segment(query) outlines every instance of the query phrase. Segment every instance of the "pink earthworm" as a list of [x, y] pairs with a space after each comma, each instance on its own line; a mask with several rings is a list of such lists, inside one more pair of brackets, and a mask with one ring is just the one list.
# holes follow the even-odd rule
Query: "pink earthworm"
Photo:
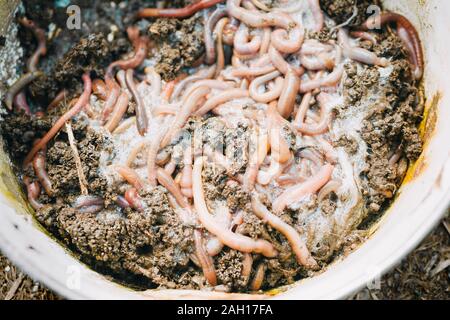
[[201, 223], [209, 232], [218, 237], [221, 242], [233, 249], [243, 252], [251, 253], [250, 252], [260, 253], [267, 257], [274, 257], [278, 254], [273, 245], [268, 242], [269, 241], [259, 239], [257, 240], [238, 234], [234, 233], [217, 223], [211, 215], [206, 205], [202, 180], [202, 170], [205, 160], [203, 157], [199, 157], [194, 161], [193, 178], [193, 189], [194, 205]]
[[125, 193], [124, 197], [126, 200], [135, 210], [140, 211], [144, 211], [144, 210], [146, 206], [144, 202], [140, 196], [136, 188], [129, 188]]
[[286, 119], [290, 117], [294, 109], [295, 104], [299, 86], [300, 86], [300, 79], [295, 72], [289, 71], [286, 75], [283, 86], [283, 89], [280, 95], [277, 106], [278, 112]]
[[306, 181], [297, 185], [291, 187], [284, 191], [280, 196], [276, 198], [272, 205], [274, 211], [278, 213], [282, 212], [286, 207], [300, 200], [304, 197], [308, 195], [313, 194], [322, 188], [330, 179], [334, 168], [332, 165], [326, 164], [321, 168], [317, 174]]
[[118, 99], [114, 108], [108, 121], [105, 125], [105, 127], [109, 132], [113, 132], [117, 127], [122, 119], [128, 108], [129, 102], [129, 97], [127, 93], [126, 92], [122, 92]]
[[252, 208], [255, 215], [262, 220], [266, 222], [275, 229], [285, 236], [289, 243], [296, 256], [298, 263], [310, 269], [317, 269], [318, 266], [299, 234], [294, 228], [285, 222], [280, 218], [276, 215], [270, 212], [260, 201], [256, 195], [252, 195]]
[[200, 109], [195, 112], [196, 115], [202, 116], [212, 110], [216, 107], [229, 101], [236, 99], [244, 98], [249, 96], [249, 92], [248, 90], [236, 89], [230, 89], [222, 92], [208, 100], [207, 101]]
[[241, 24], [238, 29], [235, 35], [234, 40], [234, 49], [238, 54], [247, 55], [252, 55], [258, 52], [260, 48], [262, 43], [262, 39], [260, 35], [254, 35], [249, 42], [250, 33], [248, 28], [245, 24]]
[[[250, 95], [255, 101], [263, 103], [267, 103], [278, 99], [283, 89], [284, 80], [280, 77], [281, 73], [279, 71], [275, 71], [260, 77], [254, 79], [251, 83], [248, 91]], [[265, 92], [261, 93], [259, 88], [268, 82], [274, 80], [275, 78], [275, 85], [273, 89]]]

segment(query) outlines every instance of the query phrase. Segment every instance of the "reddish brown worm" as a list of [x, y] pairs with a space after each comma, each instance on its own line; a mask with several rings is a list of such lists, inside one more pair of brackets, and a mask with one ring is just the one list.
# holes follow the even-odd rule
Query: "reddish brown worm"
[[223, 1], [224, 0], [202, 0], [195, 3], [189, 5], [183, 8], [171, 8], [165, 9], [153, 8], [149, 8], [141, 9], [137, 14], [138, 18], [163, 17], [172, 18], [185, 18], [191, 16], [199, 11], [215, 5]]

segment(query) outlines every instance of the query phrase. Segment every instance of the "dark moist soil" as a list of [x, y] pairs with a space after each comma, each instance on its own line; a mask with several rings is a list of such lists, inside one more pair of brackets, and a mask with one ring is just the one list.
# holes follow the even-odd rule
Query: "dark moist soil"
[[[114, 279], [137, 288], [203, 288], [206, 284], [201, 271], [190, 259], [193, 249], [193, 227], [181, 224], [177, 214], [169, 204], [166, 190], [161, 187], [140, 194], [146, 204], [146, 211], [118, 210], [115, 202], [117, 195], [124, 192], [125, 184], [108, 185], [98, 172], [100, 151], [110, 151], [111, 143], [88, 126], [81, 115], [73, 121], [73, 129], [90, 194], [104, 196], [107, 209], [98, 214], [79, 214], [70, 206], [80, 193], [78, 177], [72, 151], [64, 128], [49, 144], [47, 154], [47, 170], [56, 193], [52, 199], [42, 194], [39, 200], [46, 206], [35, 214], [37, 219], [84, 262]], [[416, 128], [420, 119], [417, 90], [412, 81], [406, 55], [398, 38], [384, 31], [379, 35], [380, 45], [373, 48], [378, 55], [394, 58], [394, 71], [386, 83], [380, 88], [376, 68], [366, 67], [358, 74], [353, 63], [346, 67], [346, 109], [356, 104], [371, 92], [385, 90], [386, 94], [372, 105], [373, 111], [367, 118], [362, 135], [369, 147], [368, 166], [361, 178], [368, 212], [380, 213], [394, 195], [404, 173], [404, 168], [420, 154], [421, 144]], [[61, 27], [61, 32], [49, 46], [50, 50], [42, 65], [46, 76], [32, 85], [33, 100], [44, 106], [64, 86], [75, 96], [81, 89], [80, 75], [87, 70], [92, 70], [92, 77], [101, 77], [105, 68], [110, 62], [132, 49], [123, 31], [117, 32], [112, 43], [106, 39], [112, 23], [122, 30], [133, 22], [131, 15], [142, 5], [141, 1], [129, 1], [128, 6], [119, 9], [108, 1], [97, 1], [81, 8], [86, 22], [81, 31], [73, 32]], [[214, 150], [223, 150], [232, 163], [230, 171], [218, 166], [205, 168], [203, 175], [207, 203], [213, 213], [215, 201], [225, 201], [231, 210], [243, 212], [243, 222], [238, 231], [250, 237], [270, 240], [280, 253], [277, 259], [265, 259], [253, 254], [254, 267], [263, 262], [267, 268], [263, 290], [289, 284], [307, 275], [298, 264], [287, 240], [275, 230], [255, 217], [250, 208], [250, 195], [230, 180], [229, 175], [243, 174], [248, 161], [243, 155], [248, 144], [249, 132], [245, 124], [240, 124], [237, 130], [230, 130], [215, 117], [203, 121], [191, 120], [185, 130], [202, 132], [202, 144], [208, 144]], [[157, 60], [156, 69], [167, 80], [172, 79], [203, 55], [202, 17], [197, 15], [185, 20], [140, 21], [139, 25], [153, 39]], [[44, 134], [68, 106], [63, 103], [43, 119], [7, 115], [1, 126], [3, 137], [19, 169], [22, 160], [36, 139]], [[246, 291], [245, 280], [241, 276], [243, 254], [226, 247], [214, 260], [219, 281], [226, 291]], [[60, 27], [66, 22], [58, 10], [50, 9], [53, 3], [27, 1], [25, 6], [32, 17], [44, 28], [51, 20]], [[317, 254], [322, 264], [328, 262], [335, 248], [334, 243], [327, 243]], [[320, 205], [325, 215], [335, 211], [335, 200], [328, 198], [320, 204], [312, 198], [311, 207]], [[397, 149], [403, 150], [400, 162], [389, 169], [388, 160]], [[29, 53], [33, 50], [34, 41], [27, 32], [22, 31], [22, 40]], [[286, 210], [280, 218], [293, 226], [296, 215]], [[342, 139], [337, 144], [344, 145], [350, 152], [355, 149], [354, 141]], [[342, 8], [332, 16], [341, 22], [349, 12]], [[322, 40], [335, 37], [326, 29], [323, 33], [311, 36]], [[322, 1], [322, 6], [329, 8], [345, 1]], [[366, 1], [358, 1], [358, 6], [367, 5]], [[175, 151], [178, 146], [169, 146]], [[43, 6], [39, 12], [36, 6]]]
[[204, 53], [203, 28], [203, 20], [201, 12], [185, 20], [170, 19], [157, 19], [148, 29], [148, 33], [151, 39], [155, 42], [158, 49], [158, 53], [157, 64], [155, 70], [160, 74], [164, 80], [168, 81], [172, 80], [185, 68], [192, 66]]

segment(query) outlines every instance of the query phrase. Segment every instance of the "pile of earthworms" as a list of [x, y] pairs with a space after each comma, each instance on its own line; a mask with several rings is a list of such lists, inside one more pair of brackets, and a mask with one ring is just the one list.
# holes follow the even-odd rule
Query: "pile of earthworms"
[[[117, 198], [117, 207], [144, 211], [146, 206], [140, 194], [159, 185], [167, 189], [171, 205], [180, 213], [181, 222], [197, 224], [194, 233], [195, 251], [191, 258], [203, 271], [205, 278], [213, 286], [218, 284], [213, 259], [226, 246], [245, 254], [242, 276], [250, 276], [253, 262], [252, 253], [273, 259], [278, 253], [273, 244], [263, 239], [255, 239], [238, 231], [242, 220], [241, 212], [232, 212], [226, 207], [218, 207], [213, 215], [207, 204], [202, 177], [203, 169], [213, 162], [225, 168], [229, 176], [229, 184], [239, 184], [250, 194], [253, 213], [287, 239], [300, 266], [313, 271], [319, 267], [296, 228], [278, 217], [284, 210], [310, 195], [317, 194], [319, 201], [340, 188], [342, 182], [333, 175], [338, 159], [329, 135], [338, 98], [338, 89], [342, 82], [345, 60], [387, 68], [389, 60], [359, 46], [359, 40], [377, 42], [371, 27], [377, 22], [371, 18], [358, 29], [348, 30], [345, 25], [336, 27], [337, 40], [321, 41], [304, 37], [307, 31], [295, 13], [305, 8], [294, 1], [278, 8], [269, 8], [258, 0], [202, 0], [181, 9], [142, 9], [137, 14], [137, 18], [186, 18], [203, 10], [205, 53], [201, 64], [171, 82], [164, 82], [152, 67], [141, 68], [151, 51], [152, 43], [136, 26], [126, 29], [135, 52], [107, 67], [104, 79], [91, 79], [89, 74], [83, 75], [84, 90], [80, 97], [71, 101], [69, 109], [33, 147], [24, 161], [24, 167], [33, 166], [37, 181], [24, 177], [31, 205], [37, 210], [44, 206], [38, 201], [41, 191], [53, 196], [52, 184], [46, 172], [45, 155], [47, 145], [63, 127], [82, 111], [94, 122], [99, 124], [108, 136], [137, 136], [139, 140], [132, 148], [124, 162], [111, 165], [118, 176], [129, 185], [127, 191]], [[198, 149], [193, 139], [184, 144], [182, 161], [176, 161], [162, 150], [180, 141], [184, 128], [190, 119], [205, 119], [213, 115], [231, 129], [239, 122], [246, 123], [251, 132], [247, 152], [247, 166], [244, 173], [236, 174], [231, 169], [232, 165], [223, 153], [210, 148]], [[15, 107], [30, 113], [25, 94], [26, 86], [42, 74], [37, 67], [39, 58], [46, 53], [45, 34], [30, 21], [23, 18], [21, 23], [33, 31], [39, 42], [38, 48], [29, 61], [26, 74], [8, 91], [5, 104], [11, 110]], [[420, 80], [424, 69], [423, 55], [417, 31], [404, 16], [386, 11], [378, 18], [381, 25], [392, 24], [407, 49], [416, 79]], [[95, 213], [105, 209], [103, 198], [89, 194], [87, 190], [72, 205], [82, 213]], [[324, 28], [325, 19], [318, 0], [307, 0], [314, 24], [310, 31], [317, 32]], [[297, 139], [307, 139], [317, 146], [317, 150], [304, 150], [297, 156], [292, 151], [286, 131], [294, 133]], [[258, 291], [264, 278], [265, 266], [261, 263], [248, 287]], [[54, 108], [67, 94], [63, 90], [48, 108]], [[276, 194], [266, 206], [260, 194]], [[226, 48], [232, 50], [231, 64], [226, 64]], [[132, 117], [126, 114], [132, 101], [136, 112]], [[135, 164], [139, 154], [146, 159], [144, 164]]]

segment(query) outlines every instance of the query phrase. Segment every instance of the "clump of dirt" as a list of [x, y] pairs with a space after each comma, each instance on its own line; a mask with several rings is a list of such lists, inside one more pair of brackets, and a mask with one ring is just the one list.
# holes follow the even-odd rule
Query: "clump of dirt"
[[158, 49], [156, 72], [162, 75], [163, 79], [167, 81], [173, 80], [183, 69], [191, 66], [200, 58], [204, 51], [203, 31], [201, 14], [199, 13], [189, 18], [181, 20], [175, 19], [158, 19], [150, 25], [148, 32], [149, 36], [154, 40]]
[[231, 290], [231, 289], [236, 290], [246, 290], [246, 279], [242, 275], [243, 262], [244, 254], [235, 250], [227, 249], [221, 252], [218, 256], [215, 262], [216, 268], [217, 277], [220, 283], [224, 285]]
[[15, 165], [19, 167], [21, 166], [21, 162], [32, 147], [35, 140], [43, 135], [51, 128], [52, 124], [51, 119], [45, 118], [40, 119], [35, 117], [30, 118], [30, 116], [25, 114], [14, 114], [8, 113], [2, 116], [4, 117], [0, 123], [0, 130], [5, 142], [7, 150], [13, 154], [14, 154], [13, 160]]
[[358, 26], [362, 24], [373, 12], [367, 12], [369, 6], [373, 5], [377, 5], [381, 8], [379, 0], [320, 0], [320, 4], [323, 10], [338, 24], [346, 22], [356, 13], [355, 17], [350, 21], [349, 26]]

